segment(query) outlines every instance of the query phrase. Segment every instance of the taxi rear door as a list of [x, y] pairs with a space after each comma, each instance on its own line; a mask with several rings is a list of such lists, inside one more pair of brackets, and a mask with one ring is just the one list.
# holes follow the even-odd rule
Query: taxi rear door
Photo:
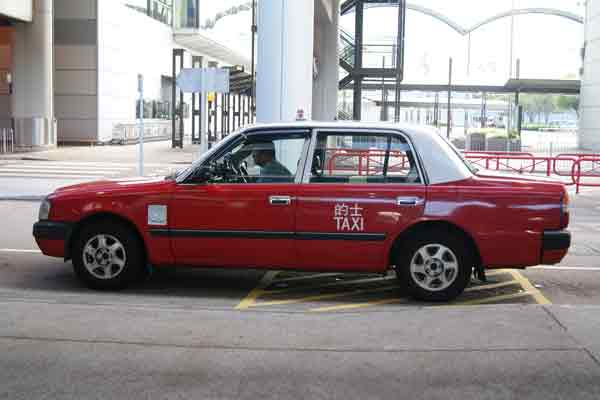
[[302, 183], [299, 187], [296, 224], [296, 250], [300, 264], [298, 268], [321, 270], [352, 270], [368, 272], [379, 272], [385, 270], [389, 263], [389, 250], [396, 236], [423, 215], [426, 199], [426, 188], [420, 168], [413, 156], [414, 152], [407, 138], [398, 134], [357, 131], [322, 130], [315, 133], [307, 169]]

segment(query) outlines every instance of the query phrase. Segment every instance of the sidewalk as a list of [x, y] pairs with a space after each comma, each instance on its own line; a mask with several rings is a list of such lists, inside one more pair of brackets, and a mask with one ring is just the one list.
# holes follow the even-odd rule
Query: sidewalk
[[[39, 201], [59, 187], [67, 186], [87, 181], [108, 178], [132, 177], [137, 175], [138, 162], [138, 145], [70, 146], [61, 146], [52, 150], [6, 154], [0, 154], [0, 171], [7, 170], [0, 174], [0, 200], [20, 200]], [[166, 175], [172, 171], [185, 168], [200, 157], [200, 145], [185, 144], [183, 149], [178, 148], [172, 149], [170, 141], [144, 143], [144, 175]], [[120, 170], [119, 176], [94, 176], [94, 168], [102, 172]]]
[[[130, 145], [70, 146], [59, 146], [58, 148], [44, 151], [14, 153], [10, 154], [0, 154], [0, 163], [9, 160], [40, 160], [63, 161], [100, 162], [131, 163], [138, 163], [138, 147], [135, 143]], [[150, 163], [173, 164], [188, 164], [196, 160], [200, 154], [200, 145], [185, 144], [183, 149], [172, 149], [170, 140], [144, 143], [144, 161]]]

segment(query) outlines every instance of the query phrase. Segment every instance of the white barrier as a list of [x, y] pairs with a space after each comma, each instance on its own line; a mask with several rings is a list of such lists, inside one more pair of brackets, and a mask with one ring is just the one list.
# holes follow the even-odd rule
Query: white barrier
[[0, 130], [0, 153], [4, 154], [9, 153], [13, 153], [15, 145], [15, 138], [13, 129], [9, 128], [4, 128]]

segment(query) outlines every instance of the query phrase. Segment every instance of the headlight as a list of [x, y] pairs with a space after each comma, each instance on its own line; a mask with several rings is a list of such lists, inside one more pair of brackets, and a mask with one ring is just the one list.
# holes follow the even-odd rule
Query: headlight
[[51, 203], [48, 199], [44, 199], [41, 204], [40, 206], [38, 218], [40, 221], [43, 220], [47, 220], [49, 216], [51, 207]]

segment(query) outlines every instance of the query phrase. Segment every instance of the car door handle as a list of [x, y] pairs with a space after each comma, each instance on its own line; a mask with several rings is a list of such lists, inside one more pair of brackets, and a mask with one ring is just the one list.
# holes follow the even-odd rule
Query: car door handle
[[290, 205], [291, 203], [291, 197], [289, 196], [269, 196], [269, 203], [272, 205]]
[[424, 199], [417, 197], [397, 197], [397, 205], [400, 206], [416, 206], [421, 205], [424, 203]]

